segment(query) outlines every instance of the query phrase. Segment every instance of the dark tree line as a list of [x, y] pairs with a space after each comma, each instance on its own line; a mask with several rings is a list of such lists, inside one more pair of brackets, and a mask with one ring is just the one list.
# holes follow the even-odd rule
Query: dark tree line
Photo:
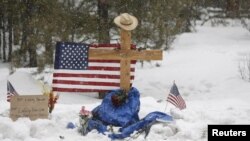
[[176, 34], [184, 32], [189, 32], [193, 22], [198, 19], [202, 8], [211, 7], [219, 7], [226, 11], [230, 17], [236, 17], [240, 15], [239, 12], [242, 8], [249, 10], [249, 7], [244, 0], [168, 0], [0, 0], [0, 57], [2, 62], [9, 62], [16, 67], [38, 67], [43, 68], [44, 66], [53, 64], [53, 57], [56, 41], [63, 41], [81, 42], [92, 43], [105, 43], [116, 42], [117, 38], [119, 34], [117, 29], [112, 20], [121, 13], [126, 12], [132, 14], [137, 17], [139, 21], [139, 25], [132, 35], [133, 41], [140, 47], [168, 49]]

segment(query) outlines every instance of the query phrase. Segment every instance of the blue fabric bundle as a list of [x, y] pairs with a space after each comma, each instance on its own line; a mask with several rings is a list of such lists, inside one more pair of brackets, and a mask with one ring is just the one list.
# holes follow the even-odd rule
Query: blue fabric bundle
[[132, 87], [128, 93], [128, 97], [126, 101], [121, 105], [117, 107], [112, 104], [111, 97], [121, 90], [114, 90], [108, 93], [101, 104], [92, 111], [93, 117], [93, 118], [89, 120], [87, 130], [90, 131], [94, 129], [98, 130], [99, 133], [103, 133], [107, 131], [107, 125], [111, 125], [121, 127], [119, 131], [120, 131], [120, 134], [111, 134], [108, 136], [112, 139], [122, 139], [128, 137], [135, 131], [143, 130], [144, 131], [157, 121], [157, 119], [161, 119], [167, 121], [173, 121], [172, 117], [164, 113], [160, 112], [154, 112], [150, 113], [144, 118], [140, 120], [138, 114], [138, 113], [140, 109], [140, 95], [137, 89]]
[[97, 107], [92, 111], [93, 117], [97, 119], [102, 121], [104, 124], [109, 125], [124, 127], [125, 127], [138, 121], [139, 120], [138, 113], [140, 109], [140, 102], [139, 100], [140, 96], [138, 90], [135, 88], [131, 88], [129, 92], [128, 91], [128, 96], [127, 100], [123, 104], [118, 107], [117, 107], [112, 104], [111, 97], [121, 91], [120, 89], [116, 90], [114, 90], [108, 93], [103, 100], [100, 106]]

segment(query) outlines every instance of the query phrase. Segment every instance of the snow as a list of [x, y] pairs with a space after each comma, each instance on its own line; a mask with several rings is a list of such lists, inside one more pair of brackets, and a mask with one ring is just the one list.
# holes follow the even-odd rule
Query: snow
[[42, 83], [34, 79], [31, 74], [27, 72], [17, 71], [8, 77], [8, 80], [12, 85], [15, 89], [18, 94], [20, 95], [24, 94], [25, 95], [34, 95], [34, 94], [38, 95], [42, 95], [44, 90], [43, 85]]
[[[250, 87], [249, 82], [241, 79], [238, 68], [240, 61], [244, 60], [245, 56], [250, 54], [250, 32], [236, 24], [225, 27], [222, 26], [214, 27], [207, 25], [196, 27], [196, 32], [190, 33], [185, 33], [178, 36], [170, 50], [165, 52], [163, 61], [145, 63], [142, 69], [140, 63], [137, 64], [135, 78], [133, 86], [137, 88], [141, 93], [141, 108], [139, 114], [141, 118], [153, 111], [160, 111], [169, 113], [176, 119], [172, 124], [157, 124], [152, 127], [146, 140], [195, 141], [207, 141], [207, 124], [250, 124], [250, 94], [249, 96]], [[49, 119], [40, 119], [35, 121], [31, 121], [26, 118], [21, 118], [14, 122], [8, 117], [10, 105], [6, 101], [6, 83], [9, 75], [8, 64], [0, 64], [0, 141], [57, 141], [62, 140], [66, 141], [79, 140], [88, 140], [92, 141], [102, 139], [103, 141], [110, 140], [106, 135], [99, 134], [95, 131], [90, 132], [87, 136], [83, 136], [78, 133], [76, 129], [65, 129], [68, 122], [78, 123], [78, 113], [83, 105], [89, 110], [91, 110], [100, 104], [102, 100], [95, 98], [98, 96], [94, 94], [81, 95], [79, 94], [70, 95], [65, 93], [60, 95], [59, 101]], [[166, 98], [173, 83], [175, 81], [183, 98], [185, 99], [187, 108], [181, 111], [177, 110], [170, 104], [166, 104]], [[140, 141], [145, 140], [143, 133], [133, 140]], [[51, 74], [46, 73], [45, 80], [51, 80]], [[156, 62], [160, 64], [160, 67], [155, 67]]]

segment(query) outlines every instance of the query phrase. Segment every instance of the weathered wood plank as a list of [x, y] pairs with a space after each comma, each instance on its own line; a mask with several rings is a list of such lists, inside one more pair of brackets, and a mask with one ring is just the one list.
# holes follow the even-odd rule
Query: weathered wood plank
[[132, 60], [162, 60], [163, 56], [162, 55], [162, 50], [140, 50], [142, 51], [136, 50], [128, 50], [130, 51], [117, 50], [99, 49], [90, 49], [89, 51], [89, 55], [90, 59], [100, 59], [115, 60], [119, 60], [123, 59], [128, 58]]
[[120, 78], [121, 76], [120, 83], [120, 88], [126, 90], [127, 92], [130, 88], [130, 60], [128, 59], [124, 59], [126, 60], [121, 60], [120, 65], [121, 63], [120, 72]]
[[131, 33], [132, 32], [128, 31], [121, 29], [120, 33], [121, 49], [123, 51], [127, 51], [131, 49]]
[[126, 31], [122, 29], [121, 30], [120, 32], [121, 36], [121, 51], [125, 53], [121, 55], [126, 58], [122, 59], [121, 58], [120, 65], [120, 73], [121, 77], [120, 82], [120, 88], [125, 90], [128, 91], [129, 91], [130, 87], [130, 61], [131, 57], [127, 55], [131, 52], [131, 33], [130, 31]]

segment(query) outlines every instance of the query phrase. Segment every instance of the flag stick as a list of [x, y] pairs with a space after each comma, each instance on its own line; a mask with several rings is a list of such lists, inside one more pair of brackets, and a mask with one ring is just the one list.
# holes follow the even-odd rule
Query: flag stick
[[168, 102], [166, 99], [166, 105], [164, 111], [165, 114], [167, 108]]

